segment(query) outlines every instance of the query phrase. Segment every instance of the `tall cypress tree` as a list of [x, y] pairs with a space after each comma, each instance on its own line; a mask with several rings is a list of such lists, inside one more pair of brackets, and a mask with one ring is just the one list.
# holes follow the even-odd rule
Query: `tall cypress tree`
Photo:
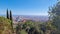
[[12, 22], [12, 13], [10, 9], [10, 19]]
[[8, 10], [7, 8], [7, 17], [6, 15], [7, 19], [9, 19], [9, 15]]
[[13, 24], [12, 13], [10, 9], [10, 18], [11, 22], [12, 32], [14, 32], [13, 28]]

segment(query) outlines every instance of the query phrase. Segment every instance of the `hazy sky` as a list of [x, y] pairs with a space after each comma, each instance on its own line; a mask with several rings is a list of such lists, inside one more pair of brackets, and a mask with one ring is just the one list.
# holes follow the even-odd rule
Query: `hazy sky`
[[48, 13], [47, 14], [48, 10], [48, 7], [51, 6], [57, 2], [57, 0], [0, 0], [0, 15], [5, 15], [6, 13], [7, 7], [9, 10], [10, 11], [11, 10], [14, 16], [15, 15], [47, 15]]

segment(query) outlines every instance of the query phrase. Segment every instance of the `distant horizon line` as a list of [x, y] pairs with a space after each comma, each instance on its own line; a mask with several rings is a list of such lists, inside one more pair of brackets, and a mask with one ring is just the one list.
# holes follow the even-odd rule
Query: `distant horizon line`
[[[11, 15], [14, 16], [49, 16], [47, 15]], [[1, 16], [7, 16], [5, 15], [0, 15]]]

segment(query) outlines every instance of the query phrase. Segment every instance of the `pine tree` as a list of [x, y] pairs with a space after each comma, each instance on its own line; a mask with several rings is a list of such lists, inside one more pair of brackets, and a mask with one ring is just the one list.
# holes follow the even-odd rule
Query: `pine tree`
[[7, 8], [7, 19], [9, 19], [9, 15], [8, 10]]

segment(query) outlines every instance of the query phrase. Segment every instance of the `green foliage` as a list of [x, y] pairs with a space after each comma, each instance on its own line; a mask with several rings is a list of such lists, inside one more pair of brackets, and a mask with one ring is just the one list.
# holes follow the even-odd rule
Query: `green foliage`
[[12, 22], [12, 13], [10, 9], [10, 19]]
[[22, 26], [25, 28], [28, 26], [31, 28], [32, 27], [34, 27], [34, 22], [30, 21], [26, 21], [28, 22], [24, 22], [26, 23]]
[[50, 8], [49, 12], [50, 16], [50, 20], [51, 20], [53, 25], [57, 26], [58, 27], [56, 28], [60, 30], [60, 0], [56, 5], [51, 8]]
[[7, 19], [9, 19], [9, 15], [8, 10], [7, 8]]
[[46, 29], [52, 30], [56, 30], [56, 26], [49, 22], [47, 23], [46, 24]]
[[0, 17], [0, 32], [1, 34], [5, 32], [6, 34], [6, 30], [8, 30], [7, 33], [10, 29], [11, 32], [11, 23], [10, 25], [11, 21], [10, 20], [3, 17]]
[[13, 28], [13, 24], [12, 13], [10, 9], [10, 18], [11, 22], [12, 32], [14, 32]]
[[18, 34], [20, 34], [22, 29], [21, 24], [18, 23], [17, 27], [16, 25], [16, 34], [20, 33]]
[[[24, 24], [22, 24], [23, 27], [22, 27], [23, 29], [20, 28], [18, 29], [20, 33], [20, 34], [22, 33], [22, 29], [24, 33], [23, 34], [26, 32], [26, 33], [28, 33], [28, 34], [34, 34], [35, 33], [35, 34], [50, 34], [50, 33], [56, 33], [57, 31], [56, 31], [56, 26], [52, 24], [52, 22], [48, 21], [48, 22], [41, 23], [41, 22], [33, 22], [33, 21], [30, 21], [29, 20], [25, 22]], [[21, 25], [19, 25], [19, 28]], [[20, 23], [21, 24], [21, 23]], [[21, 30], [20, 29], [21, 29]]]
[[20, 33], [23, 34], [28, 34], [25, 30], [21, 30]]
[[12, 18], [12, 14], [10, 9], [10, 15], [11, 25], [13, 28], [12, 24], [13, 26]]

